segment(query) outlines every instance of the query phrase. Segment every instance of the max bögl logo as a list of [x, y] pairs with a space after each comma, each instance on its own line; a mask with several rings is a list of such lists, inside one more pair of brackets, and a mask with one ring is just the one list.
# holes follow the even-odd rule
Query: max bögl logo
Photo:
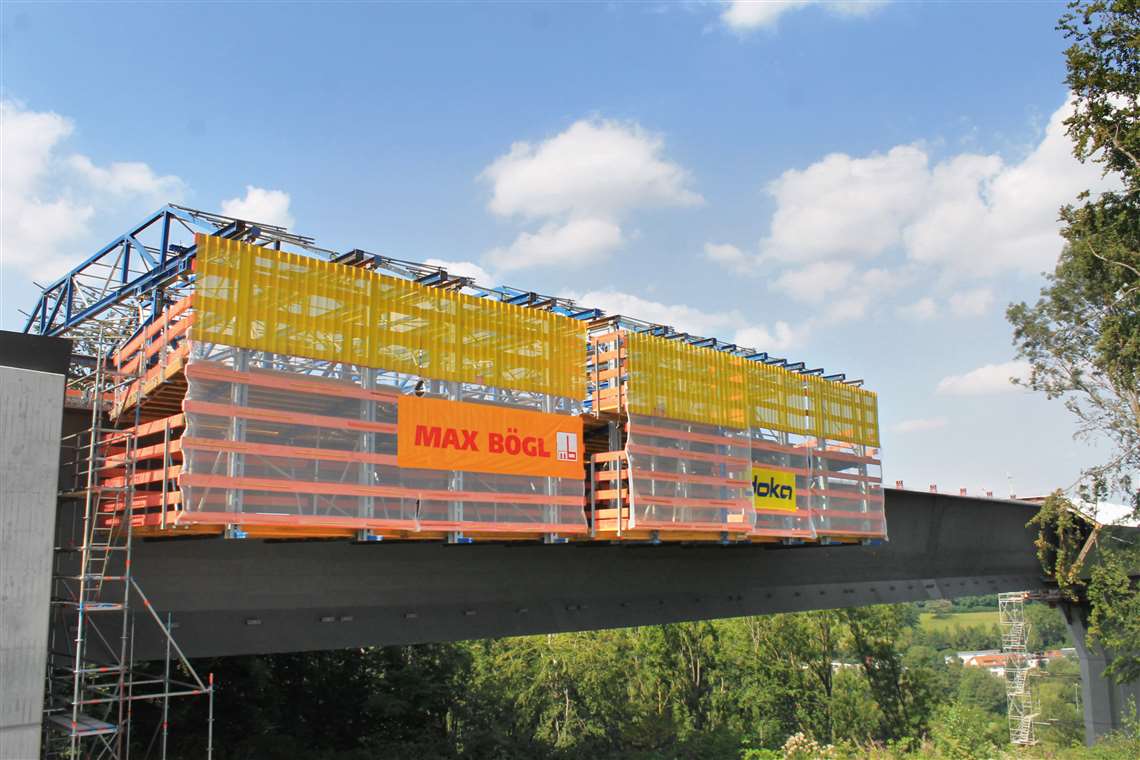
[[554, 477], [582, 478], [580, 450], [582, 425], [580, 418], [473, 403], [402, 395], [398, 404], [397, 425], [397, 464], [401, 467]]
[[796, 510], [795, 487], [795, 473], [779, 471], [758, 467], [753, 467], [752, 472], [752, 479], [751, 483], [755, 508], [774, 509], [792, 511]]
[[578, 461], [578, 437], [576, 433], [562, 432], [558, 432], [556, 438], [556, 456], [559, 461]]

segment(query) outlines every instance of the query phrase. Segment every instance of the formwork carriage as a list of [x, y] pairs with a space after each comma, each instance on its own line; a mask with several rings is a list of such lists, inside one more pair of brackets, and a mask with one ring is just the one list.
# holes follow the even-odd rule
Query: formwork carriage
[[592, 412], [607, 421], [609, 450], [592, 454], [591, 492], [597, 535], [623, 540], [820, 541], [846, 542], [886, 538], [878, 444], [876, 396], [852, 384], [796, 372], [706, 339], [695, 341], [680, 333], [656, 334], [642, 325], [618, 316], [594, 325], [589, 336], [588, 378]]

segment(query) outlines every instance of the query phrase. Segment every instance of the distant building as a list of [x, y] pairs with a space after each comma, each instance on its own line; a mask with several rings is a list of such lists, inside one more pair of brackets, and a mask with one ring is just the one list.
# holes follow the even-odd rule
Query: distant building
[[977, 654], [963, 661], [966, 667], [976, 667], [985, 668], [995, 675], [1000, 676], [1004, 674], [1007, 656], [999, 651], [992, 653]]

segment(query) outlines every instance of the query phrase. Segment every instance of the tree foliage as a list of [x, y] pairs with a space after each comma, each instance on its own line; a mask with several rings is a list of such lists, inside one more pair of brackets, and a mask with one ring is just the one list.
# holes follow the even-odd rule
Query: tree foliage
[[[1007, 311], [1018, 353], [1030, 363], [1029, 387], [1061, 399], [1078, 420], [1077, 436], [1102, 436], [1113, 445], [1111, 458], [1086, 472], [1078, 493], [1093, 504], [1118, 494], [1127, 500], [1135, 517], [1140, 517], [1140, 492], [1132, 482], [1140, 469], [1140, 0], [1075, 0], [1057, 25], [1071, 43], [1066, 51], [1067, 83], [1072, 93], [1073, 111], [1065, 122], [1077, 159], [1098, 163], [1120, 188], [1092, 198], [1087, 192], [1060, 212], [1066, 245], [1035, 306], [1014, 303]], [[1085, 592], [1092, 605], [1091, 633], [1115, 655], [1109, 671], [1125, 680], [1140, 676], [1134, 653], [1140, 651], [1136, 588], [1126, 570], [1140, 565], [1140, 546], [1108, 546], [1100, 542], [1099, 563]], [[1034, 522], [1039, 527], [1038, 552], [1046, 571], [1071, 598], [1082, 591], [1080, 559], [1084, 544], [1081, 521], [1073, 515], [1072, 504], [1059, 491], [1048, 498]]]
[[1088, 473], [1089, 495], [1095, 498], [1109, 492], [1124, 494], [1140, 511], [1140, 496], [1132, 487], [1131, 477], [1140, 469], [1140, 158], [1140, 4], [1135, 0], [1079, 0], [1060, 20], [1058, 28], [1072, 41], [1066, 52], [1067, 81], [1073, 96], [1073, 112], [1065, 122], [1078, 160], [1099, 162], [1106, 174], [1118, 180], [1121, 188], [1061, 209], [1065, 247], [1035, 306], [1014, 303], [1007, 311], [1018, 353], [1031, 364], [1028, 386], [1053, 398], [1061, 398], [1078, 419], [1078, 436], [1106, 436], [1113, 444], [1114, 456]]

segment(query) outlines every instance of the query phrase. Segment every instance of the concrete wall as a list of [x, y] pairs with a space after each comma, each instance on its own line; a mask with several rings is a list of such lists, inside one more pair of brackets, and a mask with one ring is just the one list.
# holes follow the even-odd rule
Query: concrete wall
[[[0, 759], [25, 759], [39, 756], [49, 617], [49, 604], [64, 377], [56, 373], [0, 366]], [[0, 356], [0, 365], [6, 364], [13, 356]]]

